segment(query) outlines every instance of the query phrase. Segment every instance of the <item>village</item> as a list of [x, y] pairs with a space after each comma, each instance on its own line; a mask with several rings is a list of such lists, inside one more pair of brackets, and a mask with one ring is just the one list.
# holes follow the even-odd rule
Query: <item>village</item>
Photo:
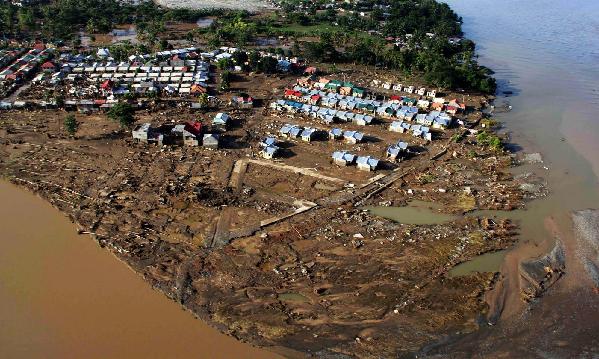
[[[445, 331], [449, 322], [467, 331], [475, 329], [470, 321], [486, 308], [479, 295], [496, 280], [491, 273], [451, 279], [447, 274], [452, 267], [481, 253], [508, 248], [515, 240], [513, 223], [469, 216], [444, 224], [421, 226], [397, 223], [368, 213], [364, 206], [401, 206], [417, 200], [440, 204], [445, 212], [461, 215], [475, 209], [509, 210], [521, 206], [527, 195], [518, 187], [530, 178], [515, 180], [506, 172], [513, 159], [483, 143], [480, 134], [492, 130], [492, 123], [482, 112], [487, 98], [394, 82], [380, 73], [358, 67], [332, 74], [319, 70], [320, 65], [263, 52], [260, 57], [276, 59], [271, 74], [247, 72], [234, 59], [244, 50], [228, 48], [204, 51], [194, 47], [132, 57], [126, 61], [115, 62], [103, 48], [87, 57], [38, 48], [6, 55], [3, 84], [16, 86], [1, 104], [2, 173], [14, 182], [34, 190], [71, 216], [81, 233], [88, 233], [141, 273], [153, 285], [206, 320], [224, 328], [237, 337], [262, 345], [284, 345], [301, 350], [370, 353], [414, 349], [425, 340], [420, 331], [436, 336]], [[410, 345], [398, 347], [381, 328], [391, 323], [412, 322], [430, 314], [434, 319], [422, 322], [406, 332]], [[126, 129], [108, 118], [111, 108], [126, 101], [134, 110], [135, 123]], [[61, 122], [66, 114], [74, 114], [80, 126], [74, 135], [66, 133]], [[227, 88], [221, 86], [223, 72], [233, 73]], [[207, 297], [228, 298], [217, 303], [207, 301]], [[430, 304], [442, 293], [441, 306]], [[461, 289], [449, 292], [445, 282]], [[23, 58], [23, 53], [33, 52], [37, 54]], [[383, 326], [372, 325], [373, 318]], [[429, 309], [412, 312], [415, 307]]]
[[[451, 269], [480, 255], [509, 248], [516, 241], [517, 223], [475, 213], [479, 210], [506, 211], [522, 207], [525, 201], [543, 192], [538, 179], [528, 176], [515, 177], [508, 171], [518, 159], [503, 149], [495, 122], [485, 110], [493, 97], [477, 92], [430, 85], [415, 76], [406, 76], [378, 65], [313, 61], [285, 50], [251, 46], [172, 46], [160, 51], [122, 55], [110, 46], [83, 46], [77, 51], [67, 43], [35, 41], [13, 43], [0, 51], [0, 173], [12, 182], [32, 190], [69, 216], [81, 234], [88, 234], [145, 278], [152, 286], [220, 330], [255, 345], [288, 348], [313, 355], [388, 356], [410, 353], [453, 330], [464, 334], [478, 329], [480, 315], [492, 315], [483, 297], [498, 279], [496, 273], [479, 273], [461, 277], [450, 276]], [[427, 224], [402, 223], [374, 213], [373, 208], [405, 208], [420, 203], [432, 209]], [[371, 14], [358, 3], [351, 6], [338, 2], [320, 8], [367, 18]], [[388, 46], [411, 47], [410, 35], [385, 37]], [[454, 221], [434, 222], [436, 215], [451, 215]], [[376, 7], [385, 20], [389, 5]], [[399, 328], [405, 340], [399, 341], [391, 328]]]

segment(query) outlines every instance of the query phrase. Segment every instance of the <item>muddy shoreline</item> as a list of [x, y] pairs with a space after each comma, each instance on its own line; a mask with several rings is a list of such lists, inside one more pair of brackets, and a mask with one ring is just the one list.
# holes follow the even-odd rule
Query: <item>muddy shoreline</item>
[[[432, 161], [425, 156], [409, 161], [407, 171], [383, 175], [387, 187], [378, 190], [376, 181], [348, 191], [301, 174], [276, 176], [262, 169], [260, 160], [252, 163], [240, 180], [229, 179], [238, 160], [251, 153], [251, 149], [214, 151], [188, 148], [163, 149], [130, 143], [105, 117], [83, 118], [83, 134], [74, 139], [65, 137], [51, 119], [60, 117], [61, 112], [33, 112], [1, 114], [3, 160], [0, 166], [4, 175], [13, 182], [31, 189], [71, 217], [83, 233], [92, 233], [96, 240], [143, 277], [149, 284], [221, 331], [252, 344], [271, 348], [284, 347], [316, 355], [341, 354], [357, 356], [411, 354], [450, 330], [465, 333], [477, 330], [479, 313], [488, 311], [483, 296], [496, 282], [495, 275], [482, 273], [453, 279], [446, 274], [451, 268], [480, 254], [513, 246], [517, 227], [508, 220], [465, 217], [450, 223], [434, 225], [403, 225], [371, 215], [352, 204], [358, 198], [360, 206], [433, 199], [451, 214], [478, 208], [506, 210], [523, 206], [527, 196], [518, 189], [521, 183], [508, 173], [512, 160], [509, 154], [498, 154], [474, 144], [470, 138], [458, 143], [450, 141], [451, 133], [436, 145], [450, 147]], [[243, 218], [268, 218], [290, 210], [277, 202], [298, 191], [320, 206], [253, 233], [240, 236], [219, 249], [201, 244], [219, 214], [228, 212], [231, 233], [243, 231]], [[242, 180], [239, 192], [229, 186]], [[269, 126], [262, 120], [258, 131]], [[200, 192], [191, 191], [199, 186], [205, 188]], [[468, 154], [475, 148], [476, 158]]]

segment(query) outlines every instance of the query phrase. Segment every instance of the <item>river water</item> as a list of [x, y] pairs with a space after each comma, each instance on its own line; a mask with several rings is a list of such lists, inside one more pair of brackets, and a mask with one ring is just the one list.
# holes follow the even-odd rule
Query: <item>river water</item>
[[149, 286], [136, 274], [107, 251], [102, 249], [88, 236], [77, 236], [74, 225], [58, 211], [36, 196], [5, 182], [0, 181], [0, 316], [0, 358], [274, 358], [278, 356], [242, 343], [211, 328]]
[[[586, 0], [445, 0], [464, 20], [463, 30], [466, 36], [476, 42], [480, 62], [495, 71], [499, 86], [496, 105], [509, 104], [514, 107], [511, 112], [496, 114], [496, 118], [505, 124], [513, 142], [528, 152], [542, 152], [544, 164], [525, 166], [515, 171], [537, 173], [545, 179], [551, 192], [546, 198], [535, 200], [527, 206], [527, 210], [514, 215], [521, 225], [521, 246], [526, 245], [539, 247], [539, 252], [547, 248], [551, 241], [545, 225], [550, 218], [562, 229], [571, 227], [570, 212], [574, 210], [599, 207], [599, 195], [597, 183], [599, 172], [599, 65], [599, 2]], [[513, 95], [502, 95], [504, 91], [512, 91]], [[477, 269], [469, 263], [469, 269]]]

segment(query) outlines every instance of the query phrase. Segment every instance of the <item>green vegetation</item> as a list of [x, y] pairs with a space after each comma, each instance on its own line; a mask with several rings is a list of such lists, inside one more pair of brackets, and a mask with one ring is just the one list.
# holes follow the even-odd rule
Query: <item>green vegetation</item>
[[73, 114], [68, 114], [64, 120], [64, 127], [67, 132], [72, 136], [76, 133], [79, 127], [79, 123]]
[[200, 104], [202, 108], [204, 108], [208, 107], [209, 103], [209, 101], [208, 94], [204, 93], [202, 93], [199, 97], [198, 101]]
[[[111, 52], [118, 61], [132, 54], [168, 48], [169, 44], [164, 37], [166, 21], [195, 21], [199, 18], [211, 15], [217, 18], [210, 27], [191, 30], [184, 37], [191, 41], [204, 40], [210, 48], [224, 45], [247, 46], [259, 39], [283, 36], [289, 40], [290, 48], [276, 50], [279, 54], [303, 56], [312, 62], [321, 62], [330, 64], [351, 63], [401, 71], [405, 74], [423, 77], [428, 85], [443, 88], [476, 90], [485, 93], [493, 93], [497, 87], [491, 71], [477, 63], [474, 42], [461, 38], [461, 19], [447, 4], [431, 0], [363, 0], [359, 2], [335, 3], [338, 8], [330, 8], [331, 3], [326, 1], [278, 0], [281, 9], [268, 14], [251, 14], [247, 11], [166, 9], [149, 0], [143, 0], [138, 6], [117, 0], [55, 0], [48, 4], [21, 8], [8, 4], [0, 4], [0, 32], [7, 34], [34, 31], [45, 39], [76, 40], [77, 31], [84, 29], [89, 33], [107, 33], [119, 24], [135, 24], [143, 46], [121, 44], [112, 46]], [[256, 61], [243, 61], [236, 58], [235, 62], [245, 68], [245, 62], [255, 71], [272, 72], [272, 63], [260, 64]]]
[[118, 0], [56, 0], [47, 4], [33, 5], [26, 7], [20, 7], [7, 3], [0, 4], [0, 33], [7, 34], [15, 34], [19, 30], [39, 30], [44, 38], [48, 40], [56, 39], [61, 40], [68, 40], [73, 39], [79, 30], [83, 29], [89, 33], [106, 33], [112, 30], [116, 25], [125, 24], [136, 24], [139, 35], [147, 40], [156, 41], [157, 35], [164, 30], [164, 22], [169, 21], [196, 21], [199, 17], [222, 14], [223, 10], [212, 10], [166, 9], [157, 5], [153, 1], [143, 0], [137, 5]]
[[232, 75], [229, 70], [224, 70], [226, 71], [221, 72], [221, 76], [220, 89], [222, 91], [227, 91], [229, 90], [231, 85]]
[[501, 140], [497, 135], [484, 131], [478, 134], [476, 138], [479, 145], [487, 146], [490, 148], [495, 151], [500, 151], [503, 149], [503, 145]]
[[134, 117], [134, 109], [129, 103], [125, 102], [118, 102], [115, 106], [110, 109], [107, 114], [110, 119], [117, 122], [124, 128], [130, 128], [133, 124], [135, 120]]
[[[210, 46], [219, 46], [226, 43], [244, 45], [258, 36], [265, 37], [285, 36], [291, 39], [293, 44], [285, 55], [300, 55], [313, 62], [361, 64], [401, 71], [407, 75], [421, 76], [429, 85], [444, 88], [476, 90], [485, 93], [493, 93], [497, 87], [491, 71], [476, 62], [475, 45], [471, 40], [448, 41], [462, 36], [461, 20], [446, 4], [431, 0], [372, 0], [361, 1], [358, 5], [349, 3], [338, 4], [344, 11], [327, 8], [325, 1], [284, 0], [279, 2], [283, 9], [268, 16], [252, 16], [243, 10], [224, 13], [208, 28], [195, 30], [191, 37], [206, 37]], [[383, 6], [389, 6], [383, 12]]]

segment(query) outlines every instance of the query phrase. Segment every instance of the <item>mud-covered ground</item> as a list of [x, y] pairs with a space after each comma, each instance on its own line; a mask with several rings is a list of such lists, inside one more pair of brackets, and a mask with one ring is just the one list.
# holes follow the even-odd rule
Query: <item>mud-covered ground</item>
[[[320, 141], [311, 144], [295, 141], [287, 147], [292, 154], [274, 162], [257, 158], [257, 141], [286, 121], [307, 125], [312, 120], [299, 118], [288, 119], [260, 107], [246, 112], [224, 108], [236, 119], [234, 127], [223, 136], [223, 149], [165, 147], [137, 144], [102, 114], [77, 116], [82, 125], [75, 139], [67, 136], [62, 128], [63, 111], [0, 112], [0, 172], [11, 181], [35, 191], [71, 217], [82, 233], [88, 233], [145, 277], [149, 283], [224, 332], [261, 346], [281, 346], [320, 356], [337, 353], [360, 357], [392, 357], [415, 352], [449, 334], [474, 332], [487, 308], [482, 296], [498, 280], [492, 272], [451, 279], [447, 274], [450, 268], [481, 253], [508, 248], [515, 242], [516, 228], [513, 223], [468, 216], [443, 225], [403, 225], [370, 215], [361, 205], [400, 205], [417, 198], [442, 204], [445, 212], [462, 213], [476, 209], [510, 209], [522, 206], [526, 196], [520, 189], [521, 183], [508, 173], [513, 157], [476, 145], [472, 135], [456, 143], [449, 139], [462, 129], [448, 130], [416, 155], [398, 164], [375, 173], [358, 172], [355, 168], [339, 168], [331, 163], [329, 153], [346, 145]], [[194, 114], [180, 107], [137, 112], [138, 121], [158, 124], [173, 119], [209, 118], [212, 113]], [[376, 154], [403, 135], [385, 131], [385, 122], [363, 129], [378, 139], [355, 149], [360, 153]], [[241, 159], [248, 165], [241, 175], [233, 170]], [[275, 94], [263, 90], [262, 102], [267, 104]]]

